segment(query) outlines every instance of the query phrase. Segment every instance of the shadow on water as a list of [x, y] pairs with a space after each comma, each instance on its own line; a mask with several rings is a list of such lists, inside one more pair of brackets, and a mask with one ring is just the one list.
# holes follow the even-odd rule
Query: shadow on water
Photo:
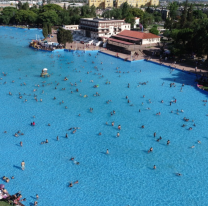
[[[195, 88], [198, 91], [206, 95], [207, 96], [208, 96], [208, 92], [205, 91], [200, 89], [195, 85], [197, 85], [197, 81], [196, 83], [195, 81], [188, 78], [186, 77], [189, 75], [191, 75], [195, 79], [199, 78], [199, 74], [197, 77], [195, 74], [184, 71], [179, 71], [181, 72], [177, 72], [177, 74], [172, 74], [172, 77], [168, 78], [162, 78], [162, 80], [167, 81], [169, 81], [171, 83], [181, 84], [182, 87], [182, 84], [188, 85], [192, 85], [194, 89]], [[178, 71], [177, 69], [176, 71]]]
[[35, 199], [37, 198], [33, 196], [29, 196], [33, 199]]
[[13, 166], [14, 168], [18, 168], [16, 169], [22, 170], [22, 168], [18, 166], [14, 165]]

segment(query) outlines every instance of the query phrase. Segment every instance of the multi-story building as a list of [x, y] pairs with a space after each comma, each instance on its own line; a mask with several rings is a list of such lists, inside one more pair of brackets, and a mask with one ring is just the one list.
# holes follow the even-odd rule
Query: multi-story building
[[97, 9], [97, 7], [101, 8], [105, 8], [104, 9], [109, 7], [113, 7], [113, 0], [89, 0], [88, 5], [90, 6], [94, 5]]
[[81, 18], [80, 21], [79, 28], [81, 31], [83, 36], [89, 37], [91, 38], [98, 39], [104, 37], [109, 37], [117, 34], [124, 30], [130, 30], [131, 26], [131, 25], [127, 23], [126, 24], [124, 20], [118, 20], [102, 18]]
[[133, 7], [137, 7], [137, 8], [142, 6], [143, 5], [153, 6], [154, 4], [155, 6], [159, 5], [159, 0], [116, 0], [116, 4], [117, 8], [121, 6], [122, 4], [126, 2]]
[[[121, 6], [122, 4], [126, 2], [130, 5], [134, 7], [141, 7], [142, 5], [146, 5], [150, 6], [157, 5], [155, 6], [159, 5], [159, 0], [116, 0], [116, 6], [117, 8]], [[89, 0], [89, 6], [90, 6], [94, 5], [97, 9], [97, 7], [102, 8], [113, 7], [113, 0]]]

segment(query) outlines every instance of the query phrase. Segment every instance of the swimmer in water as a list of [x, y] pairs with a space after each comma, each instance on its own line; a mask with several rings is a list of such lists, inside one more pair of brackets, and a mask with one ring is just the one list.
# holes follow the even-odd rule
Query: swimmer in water
[[153, 152], [153, 147], [151, 147], [148, 151], [148, 153], [151, 152]]

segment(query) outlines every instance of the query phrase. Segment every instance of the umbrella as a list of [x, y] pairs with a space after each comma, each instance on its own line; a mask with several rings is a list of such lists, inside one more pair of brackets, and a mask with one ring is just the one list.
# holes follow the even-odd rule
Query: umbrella
[[2, 189], [6, 186], [4, 184], [0, 184], [0, 189]]

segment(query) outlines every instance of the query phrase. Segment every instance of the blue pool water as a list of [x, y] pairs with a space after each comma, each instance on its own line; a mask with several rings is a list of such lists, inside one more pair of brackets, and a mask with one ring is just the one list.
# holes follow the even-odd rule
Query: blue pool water
[[[176, 70], [172, 72], [166, 67], [143, 61], [129, 63], [97, 52], [78, 53], [66, 52], [38, 52], [27, 47], [29, 42], [36, 34], [42, 35], [40, 30], [27, 30], [4, 27], [0, 27], [0, 79], [0, 92], [1, 96], [0, 107], [0, 175], [10, 177], [14, 175], [15, 179], [6, 184], [0, 179], [0, 184], [4, 183], [11, 194], [21, 191], [26, 200], [25, 205], [31, 205], [35, 200], [35, 194], [39, 195], [38, 206], [69, 206], [124, 206], [169, 205], [173, 206], [190, 205], [207, 205], [207, 185], [208, 145], [207, 108], [202, 101], [208, 98], [206, 93], [196, 89], [195, 76]], [[46, 67], [51, 75], [49, 78], [40, 78], [41, 70]], [[21, 163], [24, 159], [26, 166], [25, 171], [21, 171]], [[13, 136], [19, 130], [25, 134], [18, 137]], [[81, 164], [77, 165], [70, 161], [71, 156]], [[69, 183], [77, 180], [80, 182], [69, 188]], [[76, 133], [72, 134], [71, 127], [79, 127]], [[48, 139], [50, 143], [41, 145], [40, 143]], [[147, 152], [151, 146], [155, 150], [151, 153]], [[169, 103], [176, 97], [178, 103]], [[175, 82], [176, 87], [170, 87], [171, 82]], [[184, 122], [183, 117], [189, 118], [189, 122]], [[29, 124], [33, 121], [37, 124], [33, 127]], [[138, 86], [140, 82], [147, 82], [147, 84]], [[163, 139], [159, 142], [155, 141], [161, 136]], [[121, 132], [116, 128], [121, 124]], [[34, 98], [34, 94], [37, 95], [38, 103]], [[127, 103], [126, 94], [131, 102]], [[117, 114], [110, 114], [114, 109]], [[120, 137], [116, 137], [117, 132], [120, 132]], [[110, 155], [105, 155], [108, 148]], [[180, 93], [183, 82], [185, 86]], [[201, 140], [201, 144], [197, 144], [197, 140]], [[63, 81], [66, 76], [69, 81]], [[93, 107], [93, 113], [88, 109]], [[110, 125], [114, 120], [115, 126]], [[98, 92], [101, 96], [94, 96]], [[59, 142], [55, 139], [59, 135]], [[171, 141], [167, 147], [167, 140]], [[175, 173], [182, 173], [180, 177]], [[22, 99], [18, 98], [21, 92]], [[24, 142], [21, 148], [20, 141]], [[108, 105], [107, 100], [112, 100]], [[189, 131], [189, 126], [194, 129]], [[152, 169], [155, 164], [157, 169]], [[130, 83], [130, 89], [126, 86]], [[100, 87], [94, 88], [94, 84]], [[161, 115], [155, 114], [161, 111]], [[156, 131], [156, 137], [152, 136]], [[64, 136], [68, 133], [68, 139]], [[7, 73], [5, 77], [2, 72]], [[110, 85], [105, 83], [110, 81]], [[79, 92], [75, 92], [78, 87]], [[84, 94], [89, 96], [84, 98]], [[183, 123], [187, 127], [182, 127]], [[144, 125], [144, 130], [140, 127]], [[196, 148], [191, 148], [192, 144]], [[102, 135], [98, 135], [101, 131]]]

